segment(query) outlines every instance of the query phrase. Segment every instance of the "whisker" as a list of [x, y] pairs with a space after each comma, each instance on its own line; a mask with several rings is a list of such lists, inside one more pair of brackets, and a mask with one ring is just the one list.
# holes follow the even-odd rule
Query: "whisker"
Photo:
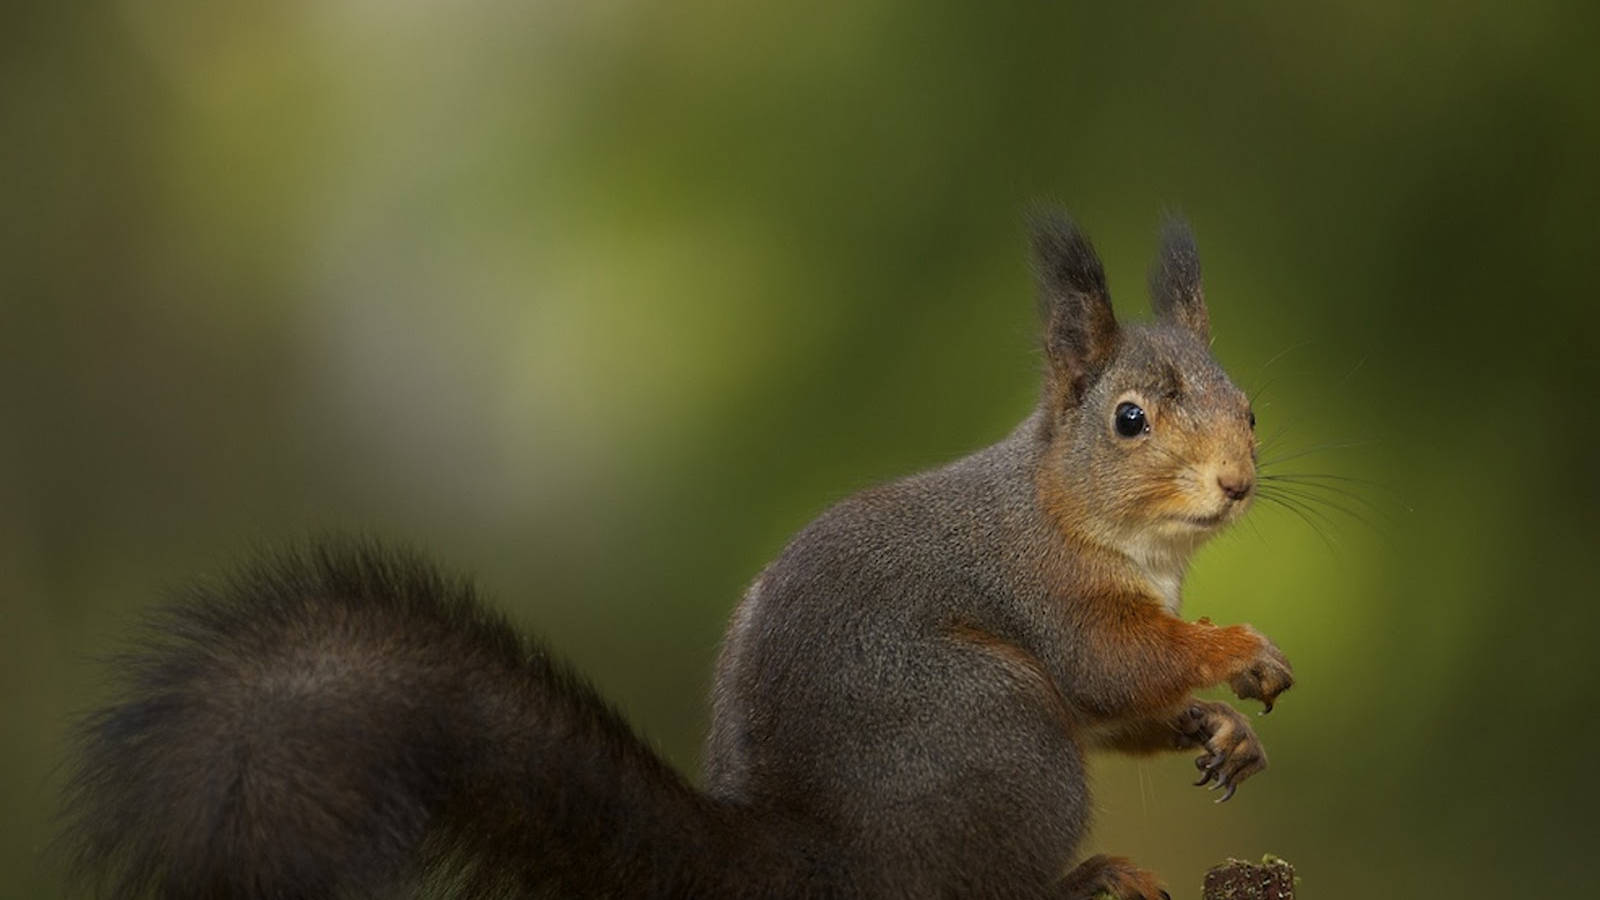
[[1258, 476], [1259, 481], [1277, 486], [1292, 486], [1298, 489], [1312, 491], [1323, 491], [1339, 495], [1362, 505], [1379, 515], [1387, 515], [1387, 511], [1357, 491], [1319, 480], [1311, 480], [1296, 476], [1264, 474]]
[[1258, 442], [1257, 447], [1257, 454], [1259, 455], [1277, 449], [1279, 444], [1285, 439], [1288, 433], [1284, 427], [1277, 427], [1270, 436]]
[[1348, 380], [1358, 371], [1362, 368], [1367, 360], [1367, 356], [1363, 356], [1348, 370], [1333, 383], [1332, 387], [1338, 387]]
[[1275, 479], [1285, 479], [1328, 480], [1354, 483], [1387, 490], [1393, 490], [1391, 486], [1375, 480], [1356, 477], [1325, 473], [1292, 472], [1294, 473], [1273, 473], [1269, 476]]
[[1307, 514], [1305, 510], [1281, 498], [1262, 498], [1289, 511], [1297, 517], [1331, 550], [1337, 550], [1337, 544], [1329, 535], [1325, 527], [1315, 518]]
[[[1287, 347], [1272, 356], [1256, 370], [1254, 378], [1264, 375], [1274, 364], [1293, 352], [1313, 344], [1313, 340], [1308, 339], [1298, 342]], [[1282, 379], [1280, 374], [1252, 388], [1248, 392], [1249, 401], [1253, 407], [1257, 400], [1266, 393], [1267, 389]]]
[[1297, 451], [1288, 455], [1258, 462], [1258, 467], [1264, 467], [1277, 464], [1317, 453], [1340, 449], [1344, 449], [1375, 444], [1376, 441], [1369, 440], [1317, 445]]
[[1291, 352], [1303, 348], [1312, 344], [1314, 340], [1308, 339], [1291, 345], [1273, 356], [1265, 363], [1261, 367], [1259, 371], [1263, 372], [1285, 356]]
[[1298, 507], [1279, 497], [1263, 494], [1259, 497], [1264, 501], [1285, 508], [1299, 517], [1328, 547], [1330, 551], [1336, 552], [1337, 548], [1333, 541], [1327, 536], [1319, 525]]
[[1298, 485], [1341, 493], [1379, 512], [1385, 512], [1387, 508], [1380, 506], [1357, 491], [1340, 489], [1338, 485], [1325, 482], [1348, 484], [1380, 491], [1400, 509], [1407, 513], [1414, 513], [1415, 509], [1399, 489], [1385, 482], [1362, 478], [1323, 473], [1297, 473], [1267, 473], [1257, 476], [1264, 480], [1290, 482]]
[[[1321, 509], [1318, 505], [1354, 516], [1347, 510], [1340, 509], [1330, 502], [1318, 497], [1287, 491], [1279, 487], [1267, 489], [1266, 493], [1299, 506], [1308, 513], [1316, 516], [1331, 528], [1337, 527], [1337, 523], [1330, 514]], [[1258, 487], [1258, 494], [1262, 490]]]
[[1344, 514], [1370, 528], [1377, 530], [1369, 518], [1359, 511], [1325, 497], [1310, 492], [1281, 485], [1262, 486], [1258, 489], [1297, 500], [1311, 508], [1318, 504]]
[[1251, 531], [1255, 536], [1257, 540], [1265, 545], [1266, 541], [1255, 521], [1247, 518], [1245, 521]]
[[1269, 388], [1278, 382], [1281, 378], [1275, 377], [1252, 389], [1248, 395], [1250, 407], [1255, 407], [1258, 400]]

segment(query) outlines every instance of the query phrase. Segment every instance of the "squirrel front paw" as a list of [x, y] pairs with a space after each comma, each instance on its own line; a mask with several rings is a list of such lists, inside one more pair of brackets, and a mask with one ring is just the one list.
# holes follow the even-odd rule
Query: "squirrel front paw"
[[1196, 766], [1203, 772], [1196, 786], [1211, 784], [1210, 790], [1224, 789], [1224, 793], [1216, 802], [1225, 802], [1233, 796], [1239, 784], [1267, 768], [1267, 758], [1262, 744], [1244, 716], [1226, 703], [1206, 701], [1193, 701], [1178, 718], [1174, 725], [1191, 746], [1201, 746], [1207, 751], [1196, 759]]
[[1277, 697], [1294, 684], [1292, 669], [1286, 657], [1270, 640], [1249, 626], [1235, 626], [1255, 638], [1258, 643], [1256, 651], [1228, 680], [1231, 690], [1241, 699], [1260, 699], [1264, 705], [1263, 715], [1271, 711]]

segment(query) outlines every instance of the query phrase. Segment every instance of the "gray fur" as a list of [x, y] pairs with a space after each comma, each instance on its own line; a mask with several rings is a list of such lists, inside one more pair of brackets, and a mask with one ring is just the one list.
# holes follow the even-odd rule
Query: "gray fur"
[[[879, 890], [897, 896], [1050, 896], [1072, 861], [1090, 817], [1083, 754], [1093, 725], [1125, 713], [1116, 674], [1085, 650], [1082, 595], [1105, 587], [1084, 574], [1098, 567], [1138, 566], [1113, 552], [1086, 559], [1081, 537], [1142, 531], [1149, 483], [1168, 481], [1197, 436], [1224, 443], [1234, 456], [1250, 454], [1244, 397], [1228, 380], [1194, 330], [1173, 321], [1121, 329], [1111, 320], [1103, 276], [1086, 239], [1063, 217], [1051, 217], [1036, 237], [1050, 370], [1039, 409], [1001, 442], [945, 467], [864, 492], [837, 505], [806, 528], [754, 582], [734, 616], [719, 660], [706, 765], [708, 788], [719, 799], [788, 811], [837, 836], [848, 858], [870, 859]], [[1107, 423], [1119, 395], [1136, 390], [1160, 407], [1162, 427], [1139, 456], [1110, 434]], [[951, 636], [966, 625], [1020, 649], [1041, 663], [1065, 710], [1001, 660]], [[1063, 524], [1041, 499], [1050, 484], [1067, 492], [1076, 521]], [[1174, 549], [1184, 559], [1198, 539]]]
[[[755, 581], [734, 614], [717, 668], [704, 794], [685, 783], [577, 676], [480, 604], [470, 586], [412, 557], [367, 544], [329, 545], [262, 561], [231, 582], [199, 589], [156, 621], [121, 669], [125, 693], [81, 726], [64, 839], [84, 878], [122, 899], [392, 897], [438, 883], [465, 897], [981, 897], [1086, 899], [1101, 888], [1144, 900], [1164, 894], [1126, 861], [1098, 857], [1068, 874], [1091, 818], [1083, 754], [1107, 733], [1154, 735], [1154, 749], [1192, 747], [1198, 738], [1171, 725], [1198, 677], [1168, 634], [1188, 553], [1243, 503], [1212, 509], [1220, 485], [1254, 476], [1247, 402], [1208, 354], [1192, 242], [1168, 243], [1156, 297], [1157, 324], [1122, 328], [1113, 318], [1101, 266], [1085, 236], [1062, 215], [1044, 218], [1035, 239], [1048, 369], [1038, 408], [1001, 442], [951, 464], [851, 496], [808, 525]], [[1135, 402], [1148, 413], [1149, 433], [1118, 435], [1113, 426], [1118, 405]], [[1278, 687], [1249, 689], [1268, 701], [1288, 685], [1286, 660]], [[1265, 765], [1255, 748], [1238, 765]]]

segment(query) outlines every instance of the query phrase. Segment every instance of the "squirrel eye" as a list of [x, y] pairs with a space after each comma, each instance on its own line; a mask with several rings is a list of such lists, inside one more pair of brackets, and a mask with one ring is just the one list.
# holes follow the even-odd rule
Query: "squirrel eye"
[[1149, 427], [1144, 410], [1136, 404], [1129, 402], [1122, 402], [1116, 409], [1114, 417], [1114, 428], [1119, 435], [1125, 438], [1132, 438], [1149, 431]]
[[1249, 425], [1252, 430], [1256, 427], [1256, 417], [1252, 409], [1248, 413], [1248, 421]]

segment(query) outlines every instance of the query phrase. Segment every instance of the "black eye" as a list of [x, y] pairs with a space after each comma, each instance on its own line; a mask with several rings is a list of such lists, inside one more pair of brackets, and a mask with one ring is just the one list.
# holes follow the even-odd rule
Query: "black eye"
[[1116, 409], [1114, 419], [1114, 426], [1117, 433], [1124, 438], [1132, 438], [1148, 431], [1149, 427], [1144, 410], [1136, 404], [1129, 402], [1122, 402]]
[[1249, 425], [1252, 430], [1256, 427], [1256, 417], [1252, 409], [1248, 414], [1248, 421]]

